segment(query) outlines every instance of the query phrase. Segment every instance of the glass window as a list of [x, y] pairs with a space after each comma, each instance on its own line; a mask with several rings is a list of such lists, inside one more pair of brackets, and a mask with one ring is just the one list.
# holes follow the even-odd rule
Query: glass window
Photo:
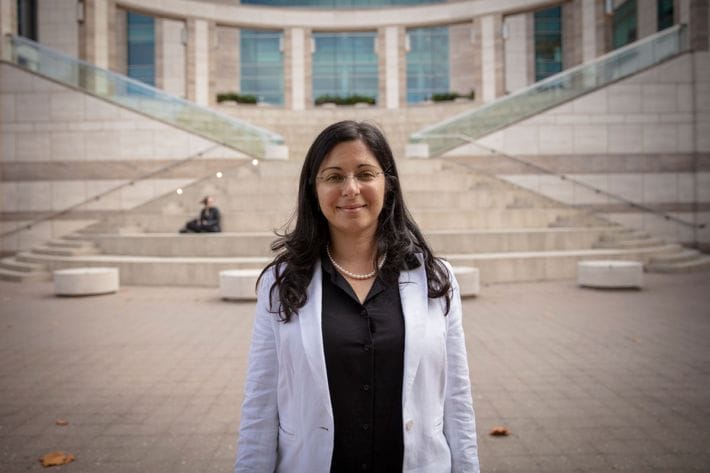
[[613, 31], [612, 44], [613, 50], [635, 41], [637, 37], [637, 15], [636, 0], [627, 0], [615, 9], [613, 15]]
[[131, 12], [127, 12], [127, 75], [132, 78], [153, 86], [155, 85], [155, 22], [153, 17], [139, 14]]
[[658, 0], [658, 31], [662, 30], [674, 25], [674, 0]]
[[284, 101], [283, 47], [283, 33], [278, 31], [248, 30], [242, 29], [240, 33], [240, 93], [256, 96], [259, 102], [281, 105]]
[[409, 49], [406, 56], [407, 72], [407, 103], [415, 103], [430, 99], [433, 94], [449, 92], [450, 71], [449, 60], [449, 32], [448, 27], [434, 27], [432, 28], [420, 28], [408, 30], [407, 34], [409, 45]]
[[248, 4], [283, 7], [296, 7], [339, 8], [354, 8], [371, 7], [388, 6], [409, 5], [442, 3], [447, 0], [242, 0], [241, 4]]
[[377, 100], [378, 94], [378, 58], [374, 51], [376, 32], [348, 33], [335, 33], [315, 32], [313, 36], [315, 47], [312, 64], [312, 83], [314, 100], [324, 95], [344, 97], [355, 95], [371, 97]]
[[563, 67], [562, 54], [562, 19], [561, 21], [562, 8], [560, 6], [538, 11], [534, 13], [534, 33], [535, 55], [535, 80], [538, 81], [562, 71]]
[[34, 41], [38, 41], [37, 30], [37, 15], [36, 0], [17, 0], [17, 21], [18, 35], [30, 39]]

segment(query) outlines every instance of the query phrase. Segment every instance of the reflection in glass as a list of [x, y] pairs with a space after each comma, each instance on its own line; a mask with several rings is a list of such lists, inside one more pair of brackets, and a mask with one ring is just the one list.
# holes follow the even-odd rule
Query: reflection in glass
[[256, 96], [258, 101], [268, 103], [280, 105], [284, 103], [284, 83], [282, 46], [283, 42], [283, 32], [277, 31], [244, 30], [240, 31], [240, 90], [242, 94], [252, 95]]
[[431, 28], [423, 28], [411, 29], [407, 31], [409, 50], [406, 55], [407, 69], [407, 103], [415, 103], [430, 99], [433, 94], [449, 92], [450, 67], [449, 62], [449, 32], [448, 27], [435, 27]]

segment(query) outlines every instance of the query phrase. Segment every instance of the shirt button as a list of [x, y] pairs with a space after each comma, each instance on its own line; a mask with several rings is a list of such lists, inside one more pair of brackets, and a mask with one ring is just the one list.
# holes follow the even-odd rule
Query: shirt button
[[361, 316], [365, 317], [369, 314], [368, 313], [367, 309], [363, 308], [360, 313], [361, 315]]
[[368, 464], [364, 463], [361, 466], [361, 468], [364, 472], [364, 470], [368, 470], [369, 467]]
[[412, 428], [414, 423], [413, 420], [410, 420], [406, 422], [405, 427], [407, 431], [410, 431]]
[[370, 350], [370, 346], [369, 344], [365, 344], [364, 346], [363, 344], [363, 350], [367, 352]]
[[369, 424], [363, 424], [363, 427], [362, 425], [363, 430], [368, 430], [369, 428]]
[[368, 384], [364, 384], [363, 386], [363, 390], [365, 391], [369, 391], [370, 387]]

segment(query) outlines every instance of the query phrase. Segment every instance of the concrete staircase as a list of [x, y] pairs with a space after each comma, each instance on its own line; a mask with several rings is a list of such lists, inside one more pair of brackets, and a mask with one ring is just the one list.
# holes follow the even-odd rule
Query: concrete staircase
[[56, 257], [69, 258], [99, 254], [99, 250], [92, 241], [73, 239], [53, 239], [42, 245], [34, 247], [29, 253], [35, 256], [27, 258], [25, 252], [0, 260], [0, 280], [4, 280], [20, 282], [27, 281], [42, 281], [51, 279], [50, 266], [44, 259]]
[[[202, 180], [185, 189], [182, 195], [172, 193], [87, 228], [81, 232], [16, 255], [0, 263], [0, 278], [18, 280], [48, 278], [51, 270], [87, 266], [114, 266], [119, 268], [122, 284], [217, 286], [220, 270], [262, 268], [271, 259], [270, 244], [274, 237], [272, 230], [286, 224], [294, 210], [300, 162], [263, 162], [257, 166], [241, 166], [224, 173], [224, 177]], [[688, 270], [708, 264], [705, 257], [639, 232], [624, 228], [491, 176], [473, 172], [458, 163], [442, 160], [412, 160], [399, 162], [402, 185], [408, 205], [435, 251], [457, 265], [479, 267], [483, 283], [573, 278], [577, 261], [587, 259], [626, 259], [642, 261], [656, 270]], [[223, 214], [223, 234], [177, 234], [178, 228], [198, 211], [200, 198], [207, 194], [214, 195]]]

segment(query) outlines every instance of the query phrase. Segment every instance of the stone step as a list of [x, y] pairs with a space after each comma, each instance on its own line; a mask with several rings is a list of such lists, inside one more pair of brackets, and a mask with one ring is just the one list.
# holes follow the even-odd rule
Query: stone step
[[0, 268], [0, 280], [15, 282], [40, 281], [46, 281], [51, 280], [51, 274], [48, 272], [35, 272], [15, 271], [8, 269]]
[[623, 241], [638, 240], [642, 240], [650, 238], [650, 236], [647, 232], [636, 230], [630, 229], [626, 229], [622, 231], [605, 235], [602, 237], [602, 241]]
[[[412, 209], [412, 214], [422, 230], [437, 229], [457, 229], [512, 228], [538, 228], [547, 227], [560, 216], [576, 214], [577, 210], [565, 208], [501, 209], [497, 208], [481, 208], [468, 210], [434, 209]], [[167, 215], [160, 213], [145, 213], [134, 211], [123, 216], [114, 218], [109, 222], [98, 224], [88, 229], [82, 234], [119, 232], [121, 228], [132, 229], [131, 233], [138, 231], [149, 233], [163, 233], [176, 232], [193, 216], [185, 215]], [[288, 210], [273, 211], [246, 211], [234, 213], [222, 212], [222, 230], [226, 232], [262, 232], [280, 228], [287, 222], [292, 212]]]
[[695, 260], [704, 255], [697, 250], [691, 249], [684, 249], [683, 247], [679, 247], [679, 251], [676, 253], [668, 254], [664, 255], [660, 255], [651, 259], [650, 264], [659, 264], [678, 263]]
[[37, 264], [24, 262], [16, 260], [14, 257], [7, 257], [0, 260], [0, 268], [18, 272], [30, 273], [31, 272], [39, 272], [47, 270], [42, 264]]
[[[95, 244], [102, 254], [147, 256], [215, 257], [232, 256], [267, 256], [271, 255], [270, 246], [276, 236], [271, 232], [254, 232], [232, 233], [223, 232], [210, 234], [142, 233], [121, 235], [113, 234], [101, 234], [91, 235]], [[472, 252], [543, 251], [588, 248], [603, 235], [612, 230], [604, 227], [591, 229], [558, 229], [550, 228], [528, 229], [464, 230], [433, 230], [424, 233], [428, 241], [436, 253], [455, 252], [459, 253]]]
[[79, 249], [88, 248], [94, 244], [90, 241], [75, 239], [53, 239], [46, 242], [45, 245], [50, 247], [59, 248], [75, 248]]
[[651, 263], [645, 267], [648, 272], [661, 273], [681, 273], [710, 270], [710, 256], [703, 255], [695, 259], [682, 261], [662, 263]]
[[[270, 261], [270, 257], [214, 257], [150, 257], [107, 255], [88, 255], [72, 257], [19, 253], [18, 260], [45, 263], [50, 270], [81, 267], [119, 267], [121, 285], [218, 286], [220, 271], [231, 269], [262, 269]], [[574, 278], [577, 261], [585, 259], [631, 259], [644, 261], [655, 255], [678, 249], [665, 246], [624, 250], [607, 249], [603, 250], [570, 250], [566, 251], [454, 254], [443, 255], [455, 266], [467, 266], [479, 268], [481, 283], [487, 283]]]
[[643, 239], [613, 240], [602, 241], [598, 242], [593, 245], [594, 248], [616, 248], [623, 249], [642, 248], [658, 246], [664, 244], [663, 240], [656, 238], [645, 238]]
[[[474, 208], [564, 208], [559, 205], [541, 205], [528, 198], [521, 197], [514, 192], [493, 192], [475, 189], [466, 191], [456, 190], [450, 190], [434, 191], [430, 190], [405, 192], [404, 198], [407, 205], [410, 209], [419, 208], [446, 208], [450, 210], [459, 209], [464, 210]], [[221, 213], [233, 213], [243, 211], [259, 211], [292, 210], [296, 205], [296, 192], [277, 194], [249, 193], [242, 194], [237, 198], [231, 196], [215, 195]], [[199, 210], [197, 197], [193, 204], [188, 197], [182, 205], [166, 204], [159, 208], [162, 214], [186, 215], [198, 214]]]
[[451, 254], [443, 255], [452, 265], [463, 266], [472, 266], [479, 269], [482, 283], [516, 282], [576, 278], [577, 261], [603, 259], [634, 260], [646, 263], [651, 257], [669, 252], [674, 252], [677, 248], [673, 245], [663, 245], [654, 247], [630, 249], [596, 249], [563, 251], [474, 254]]
[[39, 245], [32, 248], [32, 253], [60, 256], [74, 256], [96, 254], [97, 252], [96, 248], [91, 246], [69, 247], [59, 247]]

